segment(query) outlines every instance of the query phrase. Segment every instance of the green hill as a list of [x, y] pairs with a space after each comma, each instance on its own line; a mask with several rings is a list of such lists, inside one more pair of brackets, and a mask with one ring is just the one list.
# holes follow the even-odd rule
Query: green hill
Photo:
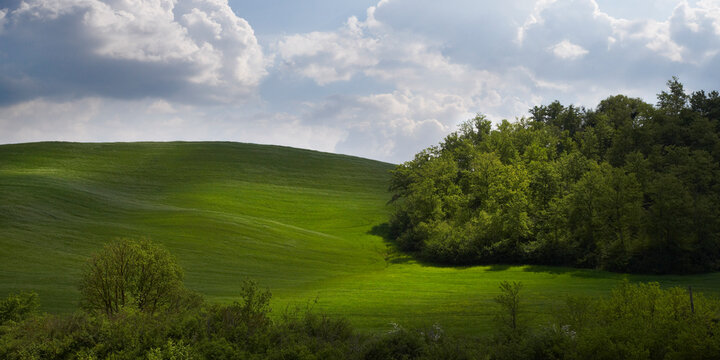
[[[539, 322], [565, 294], [603, 295], [625, 275], [595, 271], [545, 267], [431, 267], [388, 253], [384, 240], [376, 235], [388, 218], [388, 172], [394, 165], [360, 158], [284, 147], [231, 143], [113, 143], [109, 144], [39, 143], [0, 146], [0, 296], [20, 290], [37, 290], [45, 310], [53, 312], [74, 311], [78, 301], [76, 286], [81, 267], [88, 255], [115, 237], [148, 237], [167, 246], [186, 271], [186, 285], [215, 301], [231, 301], [237, 294], [243, 277], [251, 277], [272, 290], [275, 314], [290, 306], [318, 298], [317, 308], [333, 315], [342, 315], [362, 329], [387, 329], [390, 322], [413, 325], [437, 322], [457, 331], [470, 332], [491, 327], [492, 302], [500, 280], [524, 281], [530, 311]], [[666, 285], [690, 285], [705, 292], [720, 293], [720, 274], [669, 277], [633, 276], [632, 280], [659, 281]]]

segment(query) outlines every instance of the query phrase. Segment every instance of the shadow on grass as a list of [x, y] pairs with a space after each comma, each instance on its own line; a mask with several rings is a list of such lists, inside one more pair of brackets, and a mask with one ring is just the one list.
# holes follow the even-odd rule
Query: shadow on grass
[[397, 243], [390, 235], [390, 227], [388, 223], [384, 223], [373, 226], [368, 232], [368, 234], [380, 237], [382, 238], [386, 248], [378, 250], [378, 253], [382, 256], [385, 261], [387, 266], [391, 264], [402, 264], [417, 261], [413, 255], [406, 253], [399, 249]]
[[[500, 272], [516, 268], [521, 267], [523, 272], [540, 273], [555, 275], [566, 275], [579, 278], [598, 279], [619, 280], [629, 276], [626, 274], [586, 268], [576, 268], [564, 266], [542, 265], [517, 263], [495, 264], [485, 264], [481, 263], [460, 265], [429, 261], [417, 255], [420, 254], [404, 251], [400, 248], [395, 238], [392, 237], [389, 223], [386, 222], [373, 226], [366, 234], [377, 236], [382, 238], [386, 248], [376, 250], [381, 257], [385, 260], [386, 266], [393, 264], [403, 264], [414, 263], [424, 267], [447, 268], [452, 268], [460, 270], [468, 269], [478, 267], [486, 267], [486, 271], [493, 272]], [[631, 278], [643, 276], [629, 275]]]
[[570, 268], [557, 268], [549, 266], [542, 266], [519, 264], [466, 264], [462, 265], [430, 261], [419, 256], [419, 254], [402, 250], [394, 237], [392, 237], [389, 223], [386, 222], [373, 226], [366, 234], [377, 236], [382, 238], [386, 248], [375, 250], [384, 258], [387, 267], [391, 264], [401, 264], [414, 263], [424, 267], [447, 268], [452, 268], [462, 270], [481, 266], [487, 267], [487, 271], [499, 272], [508, 270], [511, 268], [525, 266], [524, 271], [535, 272], [558, 273], [568, 273], [583, 272], [583, 270]]
[[433, 262], [422, 258], [415, 253], [404, 251], [400, 248], [395, 238], [392, 238], [389, 224], [387, 222], [373, 226], [367, 233], [368, 234], [381, 237], [385, 245], [385, 249], [378, 251], [385, 260], [387, 265], [394, 264], [401, 264], [414, 263], [426, 267], [465, 269], [467, 269], [479, 265], [462, 265]]
[[563, 266], [537, 265], [526, 265], [522, 270], [526, 272], [541, 273], [553, 275], [567, 275], [578, 278], [599, 279], [619, 280], [628, 276], [627, 274], [621, 273], [617, 273], [601, 270], [585, 268], [575, 268]]
[[487, 271], [504, 271], [509, 269], [514, 266], [518, 266], [517, 265], [503, 264], [490, 264], [492, 265], [487, 265], [488, 267]]

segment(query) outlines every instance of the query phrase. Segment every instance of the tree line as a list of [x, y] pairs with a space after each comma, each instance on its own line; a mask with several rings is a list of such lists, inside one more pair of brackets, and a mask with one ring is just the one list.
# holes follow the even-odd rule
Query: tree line
[[[149, 360], [240, 359], [365, 359], [369, 360], [412, 359], [462, 360], [467, 359], [715, 359], [720, 358], [720, 302], [697, 294], [692, 298], [681, 288], [662, 289], [657, 283], [641, 284], [622, 283], [607, 297], [570, 297], [559, 303], [550, 322], [532, 326], [521, 283], [500, 282], [495, 302], [492, 334], [460, 337], [445, 332], [439, 323], [411, 329], [394, 322], [388, 331], [372, 334], [358, 332], [344, 318], [335, 318], [313, 311], [312, 305], [286, 311], [275, 316], [270, 315], [271, 293], [252, 280], [243, 280], [239, 297], [230, 304], [212, 304], [183, 286], [182, 271], [166, 248], [146, 240], [120, 240], [108, 244], [87, 262], [80, 283], [82, 311], [63, 315], [39, 313], [37, 295], [33, 293], [12, 294], [0, 301], [0, 359], [54, 359], [145, 359]], [[146, 292], [149, 277], [157, 291]]]
[[530, 116], [513, 122], [504, 120], [494, 128], [487, 118], [480, 115], [464, 123], [438, 145], [427, 148], [393, 170], [391, 184], [393, 211], [389, 222], [391, 235], [401, 249], [412, 252], [431, 262], [453, 264], [522, 263], [576, 266], [621, 271], [659, 273], [684, 273], [720, 270], [720, 97], [717, 91], [687, 93], [676, 77], [658, 95], [656, 105], [622, 95], [610, 96], [591, 109], [555, 102], [530, 109]]

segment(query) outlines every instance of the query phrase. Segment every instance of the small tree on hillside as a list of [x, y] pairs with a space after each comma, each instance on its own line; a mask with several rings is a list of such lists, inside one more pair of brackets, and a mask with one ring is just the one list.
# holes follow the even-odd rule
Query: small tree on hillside
[[509, 283], [507, 280], [500, 283], [501, 293], [495, 298], [495, 302], [499, 304], [501, 309], [498, 314], [498, 318], [500, 322], [508, 327], [511, 331], [515, 332], [520, 329], [518, 318], [520, 307], [520, 298], [519, 293], [522, 288], [522, 284], [518, 282]]
[[93, 254], [86, 264], [80, 283], [80, 290], [82, 298], [82, 307], [91, 311], [99, 311], [109, 315], [116, 313], [126, 306], [135, 306], [141, 311], [153, 313], [160, 308], [169, 304], [181, 293], [184, 288], [182, 281], [183, 275], [182, 270], [173, 257], [165, 248], [146, 239], [138, 240], [120, 239], [106, 245], [100, 252]]

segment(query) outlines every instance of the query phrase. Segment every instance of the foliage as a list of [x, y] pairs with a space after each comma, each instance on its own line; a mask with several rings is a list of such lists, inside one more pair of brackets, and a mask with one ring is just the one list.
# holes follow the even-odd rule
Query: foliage
[[720, 344], [718, 320], [720, 313], [720, 302], [699, 296], [694, 296], [694, 311], [692, 310], [687, 289], [677, 288], [661, 289], [657, 283], [632, 284], [627, 281], [614, 289], [608, 299], [575, 299], [569, 300], [566, 309], [575, 316], [569, 320], [567, 315], [560, 315], [559, 319], [564, 325], [564, 330], [572, 342], [572, 350], [578, 358], [616, 359], [621, 358], [671, 359], [692, 358], [717, 358], [720, 354]]
[[93, 254], [87, 263], [81, 279], [80, 290], [82, 297], [82, 304], [85, 309], [96, 311], [101, 311], [108, 315], [116, 314], [126, 306], [134, 306], [141, 310], [152, 314], [156, 311], [173, 303], [182, 292], [184, 288], [182, 283], [183, 273], [176, 261], [165, 248], [146, 239], [136, 240], [120, 239], [106, 245], [99, 253]]
[[611, 359], [622, 358], [655, 359], [720, 358], [720, 302], [696, 293], [692, 301], [682, 288], [662, 289], [657, 283], [633, 284], [625, 281], [606, 298], [570, 298], [548, 325], [535, 330], [519, 320], [523, 309], [520, 283], [501, 282], [499, 288], [497, 318], [501, 320], [493, 337], [457, 337], [448, 333], [438, 324], [412, 329], [393, 323], [390, 332], [360, 335], [346, 320], [315, 312], [311, 303], [303, 309], [287, 310], [278, 317], [270, 317], [270, 292], [259, 288], [256, 281], [244, 280], [237, 301], [227, 305], [207, 303], [194, 294], [186, 294], [174, 303], [183, 305], [164, 308], [163, 313], [146, 311], [136, 306], [122, 306], [112, 314], [94, 310], [65, 315], [35, 314], [36, 295], [27, 293], [11, 296], [0, 303], [5, 319], [0, 332], [0, 358], [9, 360], [24, 359], [184, 359], [458, 359]]
[[218, 305], [210, 306], [205, 315], [204, 326], [204, 336], [211, 338], [221, 338], [235, 344], [242, 343], [244, 348], [254, 349], [266, 346], [267, 336], [266, 334], [270, 325], [269, 312], [269, 303], [271, 296], [269, 290], [259, 290], [256, 282], [249, 280], [245, 280], [242, 285], [242, 292], [240, 296], [240, 300], [224, 306]]
[[11, 322], [13, 323], [21, 321], [32, 315], [32, 314], [36, 312], [39, 306], [37, 299], [37, 294], [33, 292], [22, 292], [17, 294], [11, 294], [4, 299], [0, 300], [0, 325]]
[[510, 283], [506, 281], [502, 281], [499, 286], [501, 293], [495, 298], [495, 302], [499, 305], [501, 309], [498, 313], [498, 319], [501, 325], [513, 332], [517, 332], [521, 330], [522, 326], [519, 321], [520, 305], [520, 291], [523, 285], [519, 282]]
[[480, 115], [461, 125], [458, 131], [447, 136], [439, 146], [428, 148], [394, 170], [391, 185], [394, 207], [390, 220], [392, 236], [400, 247], [430, 261], [449, 264], [526, 263], [580, 266], [610, 270], [655, 273], [682, 273], [720, 270], [720, 184], [720, 98], [716, 92], [686, 94], [676, 77], [668, 82], [669, 90], [659, 93], [657, 106], [620, 95], [608, 97], [594, 109], [564, 106], [558, 102], [530, 109], [531, 117], [513, 122], [503, 121], [493, 130], [485, 117]]
[[[7, 359], [350, 359], [622, 359], [717, 359], [720, 355], [720, 302], [696, 293], [691, 308], [687, 289], [677, 288], [662, 289], [655, 283], [622, 283], [607, 297], [585, 298], [569, 297], [550, 322], [540, 327], [524, 327], [523, 331], [513, 330], [509, 322], [500, 323], [492, 337], [460, 337], [446, 333], [439, 324], [412, 329], [393, 323], [389, 331], [372, 334], [358, 334], [347, 321], [318, 313], [310, 307], [288, 311], [276, 318], [269, 318], [265, 302], [267, 291], [258, 289], [256, 282], [246, 281], [239, 301], [231, 305], [203, 304], [181, 312], [169, 312], [159, 317], [127, 307], [111, 318], [101, 313], [79, 313], [67, 315], [34, 315], [10, 326], [0, 337], [0, 358]], [[500, 286], [503, 305], [496, 310], [499, 317], [507, 316], [510, 308], [518, 310], [521, 286], [505, 282]], [[253, 311], [242, 311], [251, 302]]]

